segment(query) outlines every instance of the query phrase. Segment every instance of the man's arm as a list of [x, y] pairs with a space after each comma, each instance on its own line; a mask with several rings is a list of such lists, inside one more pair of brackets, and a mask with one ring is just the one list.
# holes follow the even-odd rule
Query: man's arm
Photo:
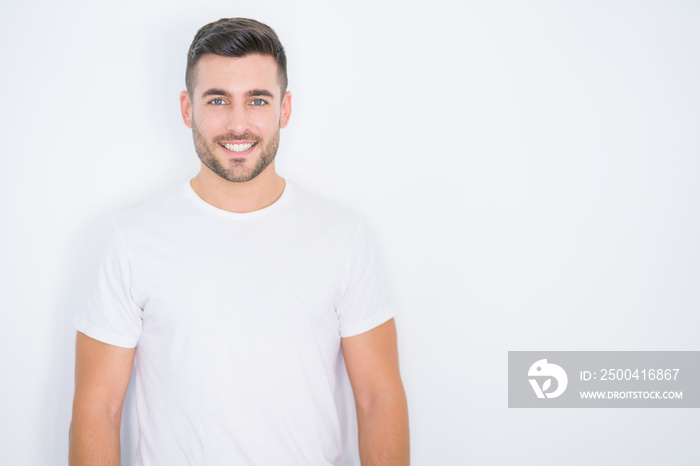
[[123, 402], [128, 386], [136, 348], [124, 348], [107, 344], [91, 338], [77, 331], [76, 344], [75, 389], [72, 419], [69, 436], [69, 466], [89, 465], [94, 466], [120, 466], [120, 427]]
[[378, 327], [361, 334], [341, 339], [342, 350], [353, 391], [357, 410], [360, 457], [362, 466], [409, 466], [409, 435], [407, 402], [399, 371], [396, 329], [393, 318]]

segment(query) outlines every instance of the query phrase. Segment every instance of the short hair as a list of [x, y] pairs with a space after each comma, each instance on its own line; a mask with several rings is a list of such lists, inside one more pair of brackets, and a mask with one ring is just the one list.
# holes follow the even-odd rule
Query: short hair
[[257, 54], [271, 56], [275, 59], [278, 69], [278, 76], [283, 95], [285, 93], [288, 85], [285, 51], [277, 35], [272, 28], [255, 20], [246, 18], [224, 18], [208, 24], [199, 29], [194, 38], [188, 53], [185, 79], [187, 91], [191, 94], [196, 84], [195, 76], [197, 63], [204, 54], [213, 54], [226, 57], [242, 57], [252, 54]]

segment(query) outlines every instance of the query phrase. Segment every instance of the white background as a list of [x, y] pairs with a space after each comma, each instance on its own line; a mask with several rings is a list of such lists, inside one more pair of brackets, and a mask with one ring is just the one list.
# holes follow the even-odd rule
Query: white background
[[[346, 2], [233, 1], [44, 2], [3, 1], [0, 5], [1, 65], [0, 228], [0, 465], [65, 465], [73, 383], [74, 332], [69, 321], [91, 269], [102, 226], [113, 213], [144, 201], [197, 172], [198, 164], [189, 132], [179, 118], [178, 93], [183, 88], [186, 51], [196, 30], [205, 23], [227, 16], [249, 16], [270, 24], [279, 34], [288, 52], [293, 114], [277, 157], [280, 174], [366, 214], [378, 238], [403, 309], [397, 321], [402, 372], [409, 403], [413, 465], [587, 465], [591, 464], [690, 465], [700, 462], [700, 426], [697, 409], [507, 409], [507, 350], [700, 350], [700, 186], [700, 3], [688, 1], [560, 1], [404, 2], [383, 0]], [[124, 440], [127, 453], [135, 437], [127, 431]]]

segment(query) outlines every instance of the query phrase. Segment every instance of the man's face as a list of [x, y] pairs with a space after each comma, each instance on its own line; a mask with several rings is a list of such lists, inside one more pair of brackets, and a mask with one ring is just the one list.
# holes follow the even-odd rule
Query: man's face
[[277, 64], [272, 56], [250, 55], [239, 58], [224, 57], [210, 54], [201, 57], [196, 66], [195, 85], [191, 96], [184, 91], [180, 95], [182, 115], [186, 125], [192, 128], [196, 151], [204, 166], [224, 179], [234, 182], [244, 182], [252, 180], [266, 169], [274, 160], [278, 147], [280, 129], [287, 125], [291, 111], [291, 96], [289, 92], [282, 96], [279, 82]]

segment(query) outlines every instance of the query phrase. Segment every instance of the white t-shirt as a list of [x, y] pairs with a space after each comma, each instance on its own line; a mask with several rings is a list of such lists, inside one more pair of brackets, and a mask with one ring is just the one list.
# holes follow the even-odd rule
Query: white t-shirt
[[339, 465], [341, 450], [340, 425], [334, 401], [336, 364], [341, 338], [360, 334], [390, 319], [397, 314], [365, 222], [358, 215], [314, 195], [288, 181], [281, 197], [271, 206], [249, 213], [234, 213], [218, 209], [199, 198], [188, 181], [148, 203], [121, 213], [114, 219], [108, 249], [101, 262], [87, 306], [75, 315], [76, 329], [93, 338], [116, 346], [135, 347], [135, 394], [139, 431], [135, 465]]

